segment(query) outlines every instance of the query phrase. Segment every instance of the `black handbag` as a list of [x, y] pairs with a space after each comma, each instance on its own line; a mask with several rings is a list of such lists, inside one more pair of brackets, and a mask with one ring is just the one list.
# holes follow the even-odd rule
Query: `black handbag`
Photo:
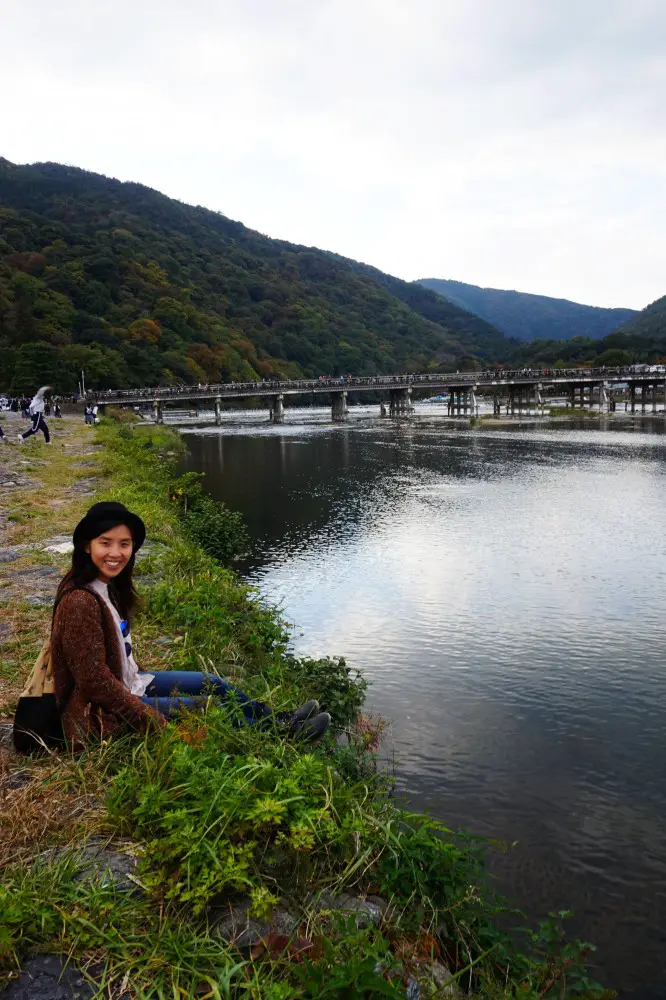
[[65, 741], [61, 718], [56, 702], [54, 683], [50, 661], [50, 640], [46, 640], [38, 656], [24, 689], [19, 698], [14, 718], [13, 733], [14, 748], [21, 754], [28, 754], [41, 750], [64, 746]]

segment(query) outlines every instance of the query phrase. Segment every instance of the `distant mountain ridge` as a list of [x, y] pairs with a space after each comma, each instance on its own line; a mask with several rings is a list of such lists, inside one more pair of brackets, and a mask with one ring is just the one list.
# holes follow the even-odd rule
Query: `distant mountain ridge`
[[603, 308], [535, 294], [481, 287], [453, 280], [428, 278], [418, 283], [446, 298], [452, 303], [484, 319], [506, 335], [523, 342], [535, 340], [566, 340], [580, 336], [594, 340], [602, 338], [616, 330], [637, 315], [637, 310], [622, 308]]

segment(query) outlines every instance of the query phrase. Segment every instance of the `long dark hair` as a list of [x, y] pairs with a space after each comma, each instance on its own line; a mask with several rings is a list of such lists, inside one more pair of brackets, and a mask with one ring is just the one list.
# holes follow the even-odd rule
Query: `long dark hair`
[[[98, 577], [99, 573], [85, 547], [89, 542], [82, 538], [74, 547], [72, 555], [72, 566], [60, 583], [57, 591], [55, 607], [67, 590], [86, 587]], [[108, 587], [109, 596], [122, 618], [130, 622], [138, 601], [138, 596], [134, 587], [132, 576], [135, 562], [134, 550], [127, 564], [120, 573], [109, 582]]]

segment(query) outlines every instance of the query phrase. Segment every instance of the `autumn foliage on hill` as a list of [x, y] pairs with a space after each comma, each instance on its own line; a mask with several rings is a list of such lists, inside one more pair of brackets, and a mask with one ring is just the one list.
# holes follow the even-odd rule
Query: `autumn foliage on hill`
[[0, 158], [0, 390], [24, 392], [47, 380], [63, 391], [75, 390], [81, 369], [90, 387], [107, 387], [244, 380], [264, 377], [422, 370], [469, 356], [499, 361], [509, 342], [490, 325], [422, 288], [415, 297], [414, 286], [329, 253], [267, 238], [213, 211], [181, 204], [139, 184], [125, 183], [57, 164], [14, 165]]

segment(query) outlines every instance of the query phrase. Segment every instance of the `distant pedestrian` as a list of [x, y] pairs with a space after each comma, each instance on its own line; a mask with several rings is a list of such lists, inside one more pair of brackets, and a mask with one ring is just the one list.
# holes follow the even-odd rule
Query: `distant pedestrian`
[[53, 388], [50, 386], [43, 386], [37, 392], [30, 403], [29, 410], [32, 417], [32, 424], [29, 430], [23, 433], [18, 435], [18, 439], [21, 444], [29, 437], [41, 430], [43, 432], [46, 444], [51, 444], [49, 429], [44, 419], [45, 400], [44, 399], [45, 393]]
[[56, 418], [60, 418], [62, 417], [61, 408], [59, 403], [55, 403], [54, 406], [54, 417]]
[[93, 421], [92, 407], [86, 405], [85, 408], [84, 413], [85, 425], [92, 425]]

